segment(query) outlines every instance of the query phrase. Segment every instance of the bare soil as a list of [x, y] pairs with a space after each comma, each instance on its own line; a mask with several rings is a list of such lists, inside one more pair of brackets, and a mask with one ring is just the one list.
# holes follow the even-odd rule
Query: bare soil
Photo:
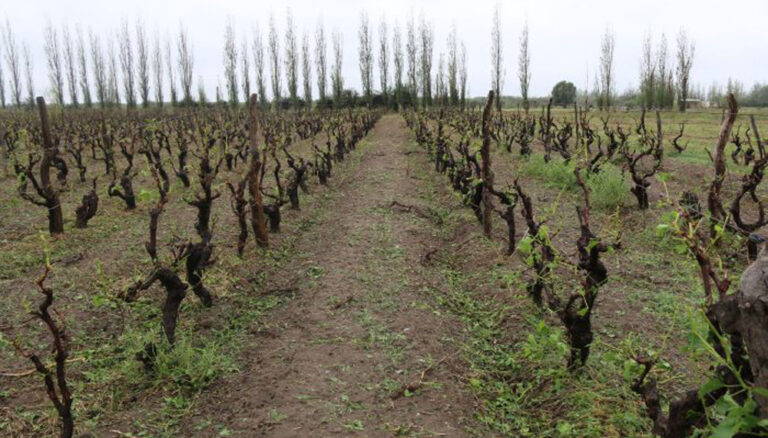
[[404, 147], [409, 141], [402, 117], [388, 114], [376, 125], [361, 148], [363, 155], [353, 174], [339, 183], [333, 201], [324, 207], [328, 212], [297, 245], [301, 259], [295, 265], [298, 271], [317, 272], [316, 280], [301, 284], [294, 299], [276, 313], [267, 328], [255, 334], [259, 339], [258, 347], [248, 353], [243, 371], [206, 394], [202, 413], [186, 421], [190, 434], [197, 418], [210, 417], [230, 425], [235, 436], [285, 437], [350, 435], [356, 431], [365, 436], [392, 436], [399, 433], [414, 436], [464, 436], [462, 430], [471, 423], [471, 404], [462, 383], [457, 381], [452, 371], [460, 360], [456, 323], [431, 312], [419, 290], [429, 272], [419, 266], [426, 249], [436, 243], [429, 220], [399, 207], [390, 208], [392, 200], [404, 205], [416, 205], [420, 184], [411, 177]]

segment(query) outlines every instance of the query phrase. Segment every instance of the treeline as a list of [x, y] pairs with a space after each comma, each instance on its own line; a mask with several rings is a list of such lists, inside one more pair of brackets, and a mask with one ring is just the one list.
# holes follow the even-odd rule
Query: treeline
[[[54, 102], [61, 106], [109, 107], [123, 105], [130, 107], [170, 104], [174, 106], [216, 103], [240, 104], [253, 90], [258, 94], [261, 108], [302, 108], [312, 104], [321, 107], [379, 106], [386, 107], [441, 104], [463, 105], [467, 95], [467, 51], [454, 25], [446, 40], [447, 51], [435, 56], [434, 26], [422, 16], [418, 21], [411, 17], [403, 30], [397, 22], [391, 26], [383, 16], [377, 27], [376, 37], [367, 14], [362, 12], [358, 32], [358, 60], [362, 86], [359, 92], [346, 86], [342, 71], [344, 59], [343, 34], [335, 29], [329, 36], [321, 20], [313, 33], [299, 31], [288, 8], [285, 28], [279, 33], [274, 14], [270, 16], [266, 32], [256, 23], [249, 32], [237, 33], [232, 20], [226, 24], [223, 48], [224, 85], [217, 83], [214, 101], [207, 97], [203, 76], [197, 76], [197, 89], [193, 91], [195, 66], [194, 47], [183, 24], [174, 37], [162, 37], [157, 30], [150, 37], [143, 22], [123, 20], [118, 30], [104, 37], [76, 25], [73, 33], [67, 24], [56, 28], [49, 20], [44, 30], [44, 49], [50, 89]], [[27, 43], [18, 41], [10, 21], [5, 20], [0, 46], [4, 63], [0, 63], [0, 106], [34, 106], [35, 86], [33, 78], [33, 60]], [[11, 92], [7, 99], [4, 66], [8, 71], [8, 87]]]
[[[225, 98], [230, 105], [238, 105], [241, 96], [247, 96], [250, 91], [250, 51], [254, 62], [255, 84], [262, 108], [270, 105], [286, 108], [302, 108], [310, 102], [320, 107], [378, 106], [385, 107], [411, 106], [420, 104], [428, 106], [436, 103], [456, 105], [465, 103], [467, 91], [466, 47], [458, 39], [455, 25], [447, 38], [447, 53], [439, 53], [437, 67], [433, 68], [435, 37], [433, 27], [422, 15], [418, 22], [412, 17], [408, 20], [404, 31], [396, 21], [392, 28], [384, 16], [380, 19], [375, 37], [367, 12], [361, 13], [358, 31], [358, 60], [361, 82], [361, 91], [346, 88], [342, 71], [344, 57], [343, 34], [333, 30], [331, 38], [331, 60], [328, 53], [328, 38], [323, 22], [319, 21], [312, 39], [306, 30], [300, 37], [289, 8], [286, 17], [286, 25], [281, 38], [276, 27], [274, 15], [270, 15], [266, 45], [258, 25], [251, 30], [252, 40], [244, 33], [239, 44], [234, 24], [230, 19], [225, 29], [223, 51], [225, 86], [217, 85], [216, 102], [223, 102]], [[283, 93], [282, 78], [286, 80], [287, 96]], [[267, 85], [273, 99], [268, 102]], [[373, 72], [378, 66], [378, 78]], [[316, 88], [318, 95], [312, 94]]]
[[[727, 106], [726, 96], [730, 93], [734, 94], [743, 107], [768, 107], [768, 84], [757, 82], [749, 90], [738, 80], [729, 79], [724, 87], [714, 82], [708, 87], [698, 84], [691, 87], [688, 98], [698, 100], [705, 106], [722, 108]], [[642, 90], [631, 88], [615, 96], [614, 101], [615, 105], [621, 107], [642, 107], [647, 101]], [[666, 99], [663, 105], [654, 103], [653, 107], [660, 109], [670, 109], [675, 106]], [[537, 102], [537, 105], [546, 104], [543, 98], [531, 100]], [[593, 92], [587, 100], [597, 98], [597, 94]], [[516, 98], [509, 98], [510, 102], [515, 102]], [[586, 99], [582, 94], [581, 99]]]
[[[142, 21], [138, 21], [132, 25], [124, 19], [119, 29], [113, 34], [105, 38], [88, 29], [87, 37], [81, 26], [76, 25], [74, 35], [67, 24], [57, 28], [49, 20], [44, 30], [44, 51], [50, 87], [55, 103], [61, 106], [68, 104], [74, 107], [111, 107], [123, 104], [129, 107], [149, 106], [151, 102], [162, 106], [166, 101], [175, 106], [194, 104], [193, 92], [194, 52], [187, 30], [181, 25], [175, 38], [162, 39], [157, 31], [151, 40]], [[9, 105], [34, 107], [36, 91], [33, 76], [33, 61], [28, 43], [18, 41], [10, 22], [6, 20], [3, 26], [0, 51], [3, 56], [8, 73], [8, 84], [10, 95], [6, 96], [6, 82], [2, 62], [0, 62], [0, 106], [4, 108]], [[204, 94], [201, 81], [200, 95]]]
[[[613, 56], [615, 44], [615, 36], [610, 29], [606, 30], [601, 43], [601, 55], [599, 65], [599, 78], [596, 78], [593, 95], [598, 107], [609, 107], [613, 105], [628, 106], [635, 104], [644, 108], [669, 109], [676, 107], [681, 111], [685, 111], [688, 105], [688, 100], [693, 98], [693, 89], [691, 77], [695, 52], [695, 42], [689, 39], [687, 32], [682, 27], [677, 35], [674, 63], [670, 61], [668, 46], [666, 35], [662, 33], [658, 43], [654, 45], [651, 33], [646, 35], [643, 42], [640, 64], [639, 89], [613, 96]], [[587, 91], [584, 97], [588, 100], [589, 95]]]
[[[214, 99], [209, 99], [203, 77], [199, 75], [194, 85], [195, 67], [194, 45], [182, 24], [175, 35], [162, 37], [157, 30], [150, 37], [143, 22], [123, 20], [119, 28], [104, 37], [76, 26], [73, 33], [67, 24], [56, 28], [49, 20], [44, 30], [44, 50], [50, 90], [57, 105], [110, 107], [123, 104], [129, 107], [170, 104], [174, 106], [213, 103], [234, 105], [245, 101], [252, 91], [259, 95], [261, 109], [280, 108], [377, 106], [381, 107], [449, 105], [465, 107], [468, 97], [467, 51], [454, 25], [446, 37], [443, 51], [436, 50], [434, 26], [423, 16], [406, 19], [404, 27], [381, 16], [377, 24], [372, 24], [366, 12], [361, 12], [357, 32], [357, 58], [361, 85], [358, 90], [348, 86], [342, 73], [344, 60], [344, 34], [336, 29], [328, 33], [320, 20], [314, 30], [298, 29], [291, 10], [287, 8], [284, 26], [278, 29], [274, 13], [269, 15], [267, 29], [255, 24], [248, 30], [238, 30], [231, 19], [226, 23], [223, 41], [223, 84], [217, 79]], [[768, 106], [768, 91], [760, 83], [747, 93], [739, 81], [729, 80], [726, 90], [714, 84], [706, 90], [691, 80], [696, 45], [683, 28], [678, 32], [674, 49], [670, 48], [664, 33], [656, 43], [650, 34], [644, 37], [637, 88], [617, 92], [614, 60], [615, 34], [608, 26], [602, 35], [597, 71], [578, 93], [584, 105], [604, 108], [634, 106], [656, 109], [678, 108], [682, 112], [696, 99], [720, 106], [729, 91], [747, 106]], [[519, 30], [515, 68], [520, 92], [519, 98], [507, 96], [503, 93], [508, 66], [500, 3], [495, 9], [491, 23], [491, 87], [497, 96], [496, 108], [519, 106], [526, 110], [533, 104], [546, 104], [548, 98], [529, 98], [531, 77], [528, 23]], [[4, 62], [0, 62], [0, 106], [34, 104], [34, 64], [28, 44], [17, 40], [10, 22], [6, 20], [1, 30], [0, 51]], [[571, 105], [567, 100], [556, 104]]]
[[763, 84], [757, 81], [748, 92], [746, 91], [743, 82], [729, 78], [724, 92], [722, 88], [716, 84], [712, 85], [708, 93], [709, 101], [718, 102], [723, 105], [728, 93], [733, 93], [737, 100], [745, 106], [758, 107], [764, 107], [768, 106], [768, 84]]

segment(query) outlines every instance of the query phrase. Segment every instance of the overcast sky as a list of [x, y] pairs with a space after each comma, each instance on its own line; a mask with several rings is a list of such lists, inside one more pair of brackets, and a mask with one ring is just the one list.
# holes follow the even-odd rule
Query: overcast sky
[[[616, 92], [637, 84], [641, 46], [644, 35], [650, 31], [656, 40], [664, 32], [669, 42], [670, 62], [674, 62], [675, 38], [681, 26], [685, 27], [696, 48], [692, 77], [694, 82], [707, 86], [714, 81], [724, 84], [730, 76], [740, 80], [749, 88], [755, 81], [765, 82], [768, 75], [768, 1], [762, 0], [646, 0], [642, 1], [600, 0], [518, 0], [500, 2], [506, 73], [503, 93], [518, 95], [517, 54], [520, 29], [526, 18], [529, 22], [531, 63], [531, 96], [546, 95], [557, 81], [566, 79], [583, 89], [588, 71], [590, 88], [597, 70], [601, 35], [609, 25], [616, 37], [615, 56]], [[330, 36], [334, 29], [344, 34], [344, 85], [359, 88], [360, 76], [357, 61], [357, 31], [362, 10], [368, 13], [375, 34], [381, 17], [385, 16], [392, 28], [397, 20], [402, 28], [412, 14], [418, 20], [421, 13], [435, 26], [435, 69], [451, 26], [456, 24], [459, 37], [467, 46], [470, 95], [483, 95], [490, 86], [490, 30], [495, 0], [428, 0], [416, 1], [394, 0], [375, 1], [365, 0], [321, 1], [299, 0], [278, 1], [196, 0], [139, 0], [112, 2], [101, 0], [4, 0], [0, 16], [9, 19], [19, 41], [28, 42], [34, 58], [37, 93], [49, 88], [43, 51], [43, 29], [48, 18], [56, 25], [63, 23], [91, 28], [104, 37], [118, 30], [122, 19], [143, 20], [151, 37], [157, 28], [162, 36], [175, 35], [181, 22], [187, 27], [194, 46], [195, 64], [194, 81], [202, 76], [211, 99], [217, 80], [224, 84], [222, 57], [224, 29], [229, 16], [233, 19], [239, 44], [244, 33], [251, 35], [252, 25], [259, 23], [265, 36], [270, 13], [274, 14], [279, 28], [284, 28], [287, 7], [291, 8], [300, 38], [303, 31], [313, 34], [319, 19], [323, 20], [328, 38], [329, 62], [332, 58]]]

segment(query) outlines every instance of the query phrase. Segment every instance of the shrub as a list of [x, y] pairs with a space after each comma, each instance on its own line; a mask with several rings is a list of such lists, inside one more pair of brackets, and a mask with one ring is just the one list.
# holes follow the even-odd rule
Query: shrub
[[590, 195], [592, 206], [598, 209], [613, 209], [624, 205], [629, 196], [629, 188], [623, 174], [619, 168], [609, 163], [600, 167], [600, 172], [589, 176], [587, 183], [591, 193]]
[[[590, 190], [591, 203], [594, 208], [608, 210], [624, 205], [630, 192], [627, 182], [620, 169], [609, 162], [600, 167], [600, 172], [596, 174], [590, 174], [587, 178], [587, 185]], [[553, 160], [545, 163], [543, 155], [534, 155], [524, 163], [520, 170], [520, 175], [532, 176], [543, 180], [545, 185], [560, 189], [565, 189], [574, 193], [579, 190], [574, 173], [574, 167], [573, 163], [567, 164], [561, 160]]]
[[527, 159], [520, 170], [521, 175], [531, 176], [543, 179], [547, 186], [559, 188], [577, 188], [576, 180], [572, 166], [567, 164], [560, 160], [553, 160], [546, 162], [543, 155], [534, 155]]

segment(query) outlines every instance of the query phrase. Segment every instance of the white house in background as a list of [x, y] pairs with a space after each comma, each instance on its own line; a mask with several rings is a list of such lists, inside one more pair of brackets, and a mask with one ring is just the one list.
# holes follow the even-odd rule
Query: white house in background
[[685, 105], [686, 109], [693, 109], [706, 108], [710, 107], [709, 102], [699, 99], [689, 98], [685, 100]]

